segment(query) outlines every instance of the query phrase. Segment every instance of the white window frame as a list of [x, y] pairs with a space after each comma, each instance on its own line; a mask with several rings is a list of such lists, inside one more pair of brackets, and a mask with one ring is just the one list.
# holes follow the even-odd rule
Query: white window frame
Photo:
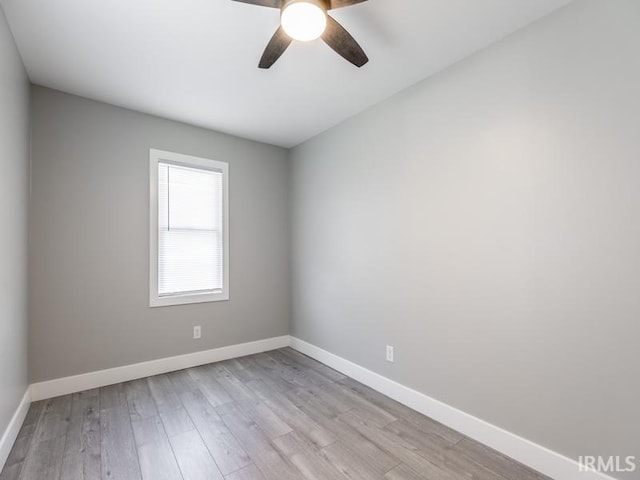
[[[229, 169], [227, 163], [188, 155], [154, 149], [150, 149], [150, 270], [150, 294], [149, 303], [150, 307], [157, 307], [198, 303], [229, 300], [229, 192], [228, 183]], [[223, 229], [222, 241], [223, 255], [223, 287], [219, 292], [196, 293], [189, 293], [167, 296], [160, 296], [158, 290], [158, 245], [159, 241], [158, 220], [158, 166], [160, 162], [187, 167], [210, 170], [222, 173]]]

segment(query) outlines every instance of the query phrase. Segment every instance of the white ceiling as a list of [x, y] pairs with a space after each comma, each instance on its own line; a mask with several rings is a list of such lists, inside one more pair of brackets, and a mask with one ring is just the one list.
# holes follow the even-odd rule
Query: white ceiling
[[360, 70], [348, 63], [319, 40], [308, 44], [294, 43], [270, 71], [256, 68], [264, 47], [279, 24], [279, 10], [220, 0], [0, 0], [33, 83], [121, 106], [289, 148], [301, 142], [530, 23], [569, 2], [565, 0], [374, 0], [331, 12], [351, 33], [370, 56], [370, 62]]

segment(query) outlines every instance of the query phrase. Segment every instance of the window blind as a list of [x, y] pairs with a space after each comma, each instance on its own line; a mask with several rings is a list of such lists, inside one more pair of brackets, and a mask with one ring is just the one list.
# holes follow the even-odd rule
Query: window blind
[[222, 173], [204, 169], [200, 169], [158, 162], [158, 295], [163, 296], [219, 292], [223, 287], [223, 190]]

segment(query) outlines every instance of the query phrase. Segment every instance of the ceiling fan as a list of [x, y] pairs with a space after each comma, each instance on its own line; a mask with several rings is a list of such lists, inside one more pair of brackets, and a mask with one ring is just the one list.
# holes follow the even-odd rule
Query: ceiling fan
[[314, 40], [321, 37], [330, 47], [344, 58], [356, 66], [361, 67], [367, 63], [369, 59], [361, 47], [342, 25], [328, 15], [327, 11], [357, 4], [368, 0], [233, 0], [240, 2], [266, 7], [277, 8], [281, 10], [281, 25], [271, 39], [266, 48], [259, 63], [259, 68], [268, 69], [278, 60], [293, 40], [307, 41]]

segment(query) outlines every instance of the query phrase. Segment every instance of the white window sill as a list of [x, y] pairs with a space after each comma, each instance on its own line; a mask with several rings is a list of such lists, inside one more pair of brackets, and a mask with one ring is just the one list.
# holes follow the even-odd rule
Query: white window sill
[[151, 308], [169, 306], [190, 304], [211, 302], [224, 301], [229, 300], [229, 296], [228, 292], [217, 292], [215, 293], [203, 293], [179, 295], [158, 297], [159, 296], [151, 296], [149, 305]]

